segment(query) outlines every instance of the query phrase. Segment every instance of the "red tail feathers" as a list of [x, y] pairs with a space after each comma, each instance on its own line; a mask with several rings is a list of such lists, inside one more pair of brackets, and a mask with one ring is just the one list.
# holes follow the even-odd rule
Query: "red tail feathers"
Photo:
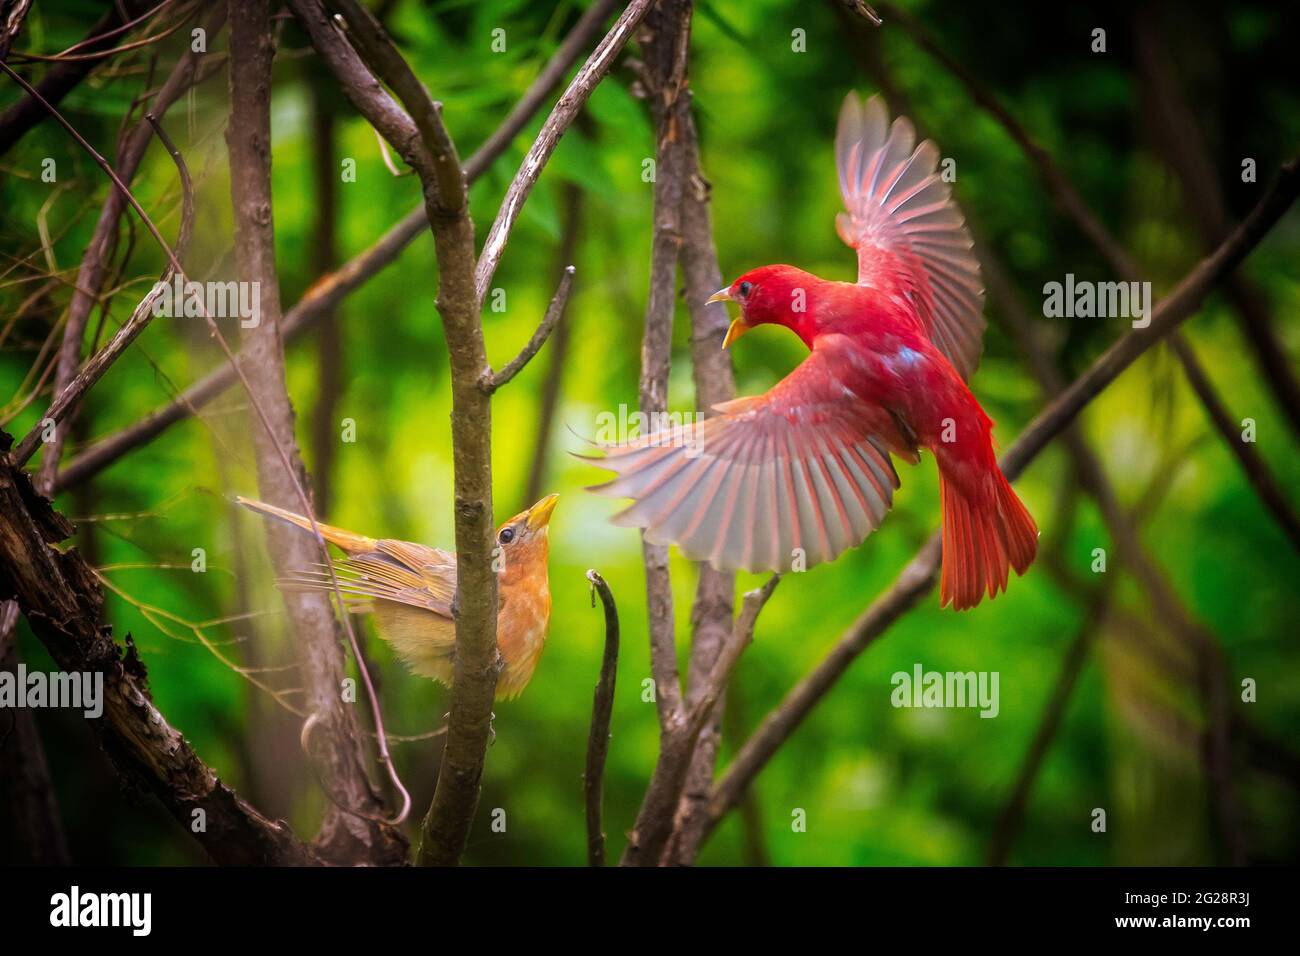
[[941, 606], [952, 605], [955, 610], [969, 609], [979, 603], [986, 591], [991, 599], [1007, 587], [1010, 567], [1023, 575], [1036, 556], [1038, 531], [1034, 520], [1000, 471], [994, 465], [992, 476], [992, 494], [973, 501], [959, 490], [952, 481], [940, 474], [940, 488], [943, 513], [942, 542]]

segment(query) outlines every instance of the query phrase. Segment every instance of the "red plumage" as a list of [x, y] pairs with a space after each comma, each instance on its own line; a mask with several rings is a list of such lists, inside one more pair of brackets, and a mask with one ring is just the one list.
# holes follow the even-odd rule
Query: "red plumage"
[[789, 265], [766, 266], [745, 274], [716, 296], [741, 305], [725, 343], [758, 324], [781, 324], [798, 334], [811, 353], [792, 373], [763, 395], [726, 403], [686, 442], [665, 434], [647, 435], [626, 446], [608, 448], [600, 464], [619, 474], [596, 491], [636, 500], [615, 521], [645, 528], [651, 542], [676, 544], [689, 556], [728, 569], [788, 571], [802, 553], [809, 567], [861, 542], [883, 519], [899, 481], [888, 454], [916, 463], [920, 448], [931, 450], [938, 463], [943, 517], [942, 604], [963, 610], [1006, 589], [1010, 567], [1023, 574], [1037, 553], [1037, 526], [1000, 471], [993, 452], [990, 420], [964, 382], [977, 365], [983, 328], [980, 274], [963, 218], [935, 167], [939, 152], [928, 140], [913, 149], [914, 135], [906, 118], [890, 124], [878, 98], [863, 106], [850, 95], [841, 114], [835, 152], [846, 209], [837, 219], [838, 234], [858, 253], [858, 283], [826, 281]]

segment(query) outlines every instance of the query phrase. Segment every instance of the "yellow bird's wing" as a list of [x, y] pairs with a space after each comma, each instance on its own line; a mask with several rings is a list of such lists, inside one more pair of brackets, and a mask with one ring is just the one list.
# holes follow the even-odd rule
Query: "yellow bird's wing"
[[[444, 551], [411, 542], [383, 539], [375, 542], [375, 549], [354, 554], [333, 563], [340, 588], [346, 600], [360, 602], [382, 600], [421, 609], [449, 619], [456, 588], [455, 557]], [[306, 569], [294, 572], [279, 579], [281, 586], [331, 591], [333, 587], [328, 568], [321, 563]]]

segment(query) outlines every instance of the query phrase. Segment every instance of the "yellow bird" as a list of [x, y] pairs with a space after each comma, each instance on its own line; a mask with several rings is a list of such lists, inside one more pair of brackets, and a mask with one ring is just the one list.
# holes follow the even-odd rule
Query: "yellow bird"
[[[321, 535], [348, 556], [334, 565], [339, 587], [354, 612], [372, 612], [378, 633], [413, 672], [452, 686], [455, 631], [452, 606], [456, 591], [456, 554], [413, 542], [371, 538], [318, 522]], [[497, 534], [499, 549], [494, 555], [498, 572], [499, 609], [497, 627], [498, 648], [504, 665], [497, 684], [497, 699], [516, 697], [528, 684], [537, 665], [548, 633], [551, 604], [548, 579], [548, 524], [559, 495], [550, 494], [502, 525]], [[296, 571], [281, 579], [283, 586], [333, 591], [328, 569], [323, 565]], [[239, 504], [311, 532], [309, 518], [259, 501], [237, 496]]]

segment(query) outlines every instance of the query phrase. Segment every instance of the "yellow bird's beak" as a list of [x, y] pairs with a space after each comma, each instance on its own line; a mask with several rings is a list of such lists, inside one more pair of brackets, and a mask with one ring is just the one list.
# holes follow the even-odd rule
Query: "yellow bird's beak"
[[742, 315], [732, 321], [723, 342], [722, 347], [724, 350], [728, 348], [730, 344], [752, 328], [750, 324], [746, 322]]
[[[747, 323], [742, 315], [731, 322], [721, 348], [725, 349], [753, 326]], [[709, 303], [735, 301], [730, 294], [728, 286], [715, 293], [706, 300]]]
[[527, 524], [530, 531], [536, 531], [546, 526], [549, 521], [559, 497], [558, 494], [550, 494], [539, 501], [528, 510]]

